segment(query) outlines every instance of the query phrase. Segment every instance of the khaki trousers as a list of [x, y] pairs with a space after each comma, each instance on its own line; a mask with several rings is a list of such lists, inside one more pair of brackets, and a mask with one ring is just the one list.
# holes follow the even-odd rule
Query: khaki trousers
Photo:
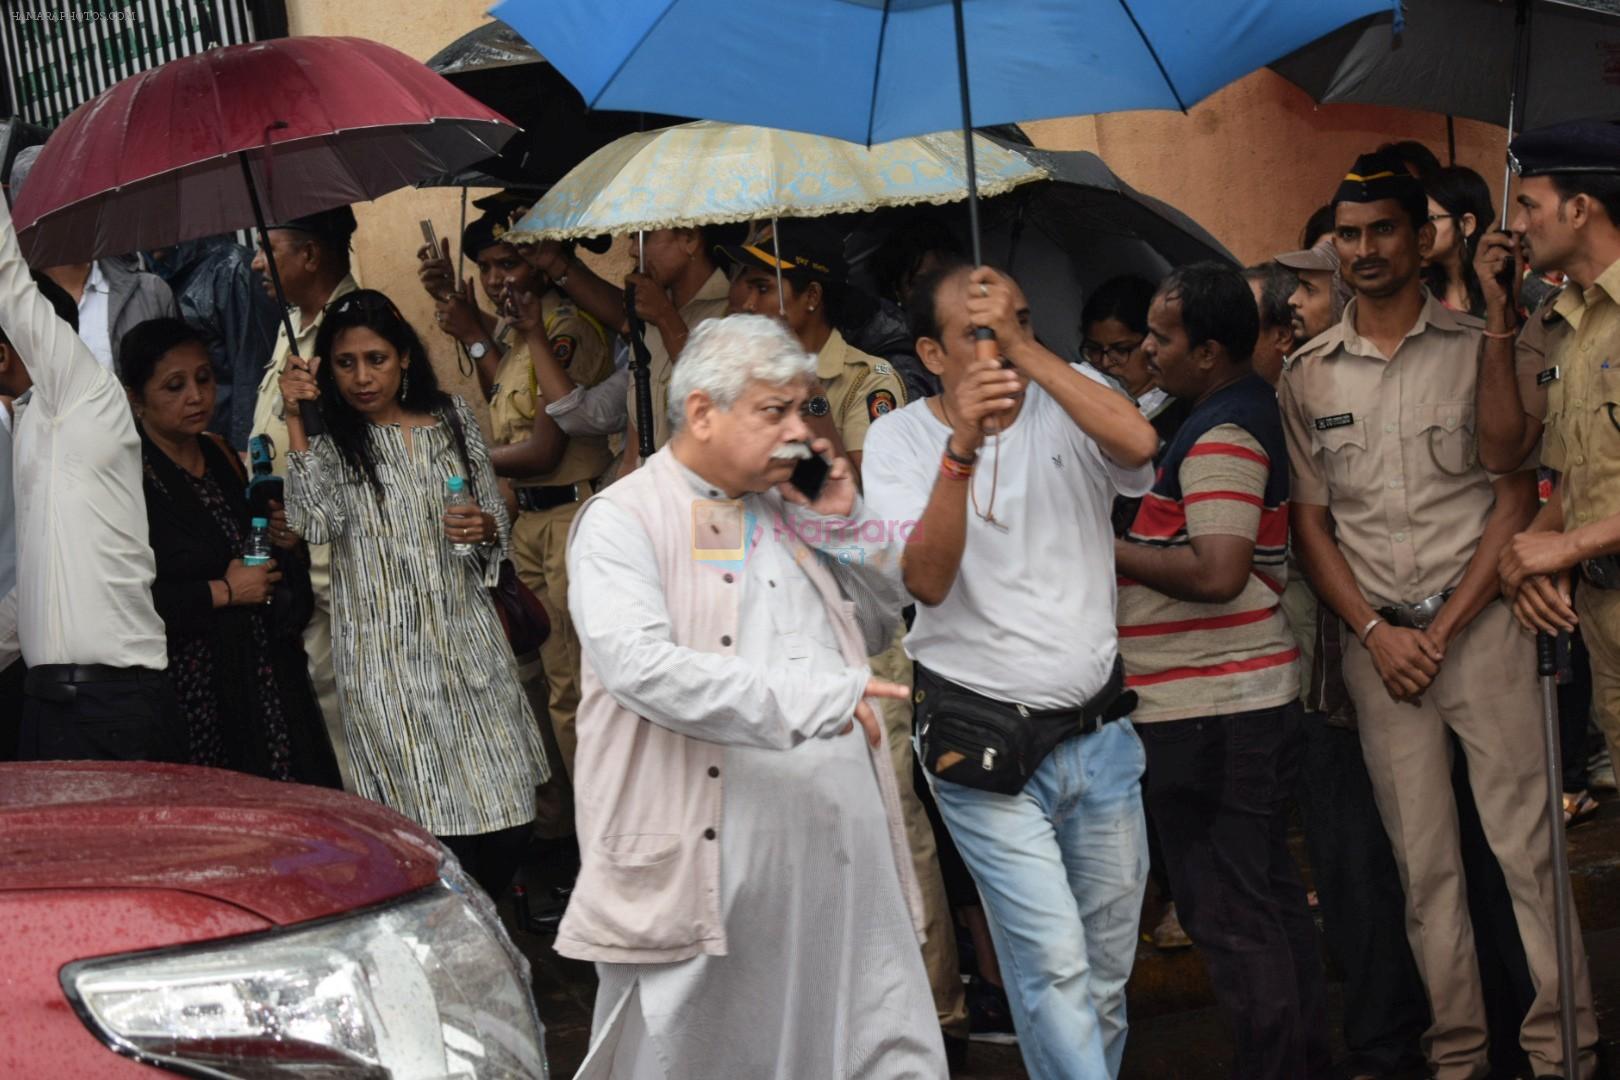
[[331, 576], [330, 569], [331, 546], [310, 544], [310, 576], [314, 599], [314, 609], [302, 635], [309, 672], [338, 766], [344, 790], [352, 793], [356, 790], [346, 733], [342, 720], [335, 678], [332, 638]]
[[549, 711], [553, 733], [566, 771], [571, 779], [576, 746], [575, 717], [580, 698], [580, 645], [569, 615], [566, 552], [568, 533], [582, 503], [575, 502], [545, 510], [519, 513], [513, 524], [511, 534], [513, 560], [520, 580], [540, 599], [550, 620], [550, 633], [540, 651], [549, 690]]
[[[941, 1029], [949, 1035], [965, 1039], [969, 1034], [965, 994], [961, 981], [953, 920], [940, 871], [932, 827], [914, 788], [911, 701], [882, 699], [882, 716], [898, 782], [902, 815], [915, 873], [921, 891], [927, 940], [921, 948]], [[904, 631], [899, 632], [890, 647], [870, 660], [873, 676], [909, 687], [913, 685], [913, 665], [900, 643]]]
[[1580, 620], [1580, 632], [1590, 654], [1593, 689], [1593, 716], [1608, 743], [1611, 761], [1620, 766], [1620, 590], [1603, 590], [1583, 581], [1576, 587], [1576, 607]]
[[[1536, 994], [1519, 1036], [1537, 1075], [1562, 1074], [1553, 887], [1541, 710], [1532, 639], [1522, 632], [1505, 604], [1493, 601], [1449, 646], [1441, 670], [1418, 706], [1391, 701], [1366, 649], [1350, 637], [1344, 657], [1344, 675], [1358, 714], [1361, 742], [1379, 813], [1390, 839], [1405, 892], [1408, 938], [1434, 1015], [1424, 1048], [1438, 1080], [1473, 1080], [1488, 1073], [1485, 1013], [1459, 846], [1457, 818], [1450, 779], [1451, 753], [1447, 730], [1455, 731], [1466, 754], [1469, 774], [1486, 837], [1505, 875]], [[1582, 1078], [1594, 1074], [1597, 1035], [1585, 953], [1576, 927], [1575, 988]]]

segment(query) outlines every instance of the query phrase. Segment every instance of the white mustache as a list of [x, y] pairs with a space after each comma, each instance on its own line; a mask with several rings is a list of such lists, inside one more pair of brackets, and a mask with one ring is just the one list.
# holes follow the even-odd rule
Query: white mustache
[[771, 460], [804, 460], [812, 457], [812, 452], [808, 444], [803, 442], [795, 442], [782, 445], [771, 452]]

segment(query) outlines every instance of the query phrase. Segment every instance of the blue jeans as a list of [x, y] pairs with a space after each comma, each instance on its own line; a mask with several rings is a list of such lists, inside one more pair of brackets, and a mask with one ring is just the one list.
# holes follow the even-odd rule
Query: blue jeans
[[1018, 795], [1009, 796], [973, 789], [929, 776], [939, 809], [981, 894], [1013, 1014], [1025, 1066], [1032, 1080], [1108, 1080], [1119, 1073], [1127, 1029], [1125, 987], [1133, 966], [1148, 860], [1140, 781], [1146, 763], [1142, 744], [1127, 719], [1058, 745]]

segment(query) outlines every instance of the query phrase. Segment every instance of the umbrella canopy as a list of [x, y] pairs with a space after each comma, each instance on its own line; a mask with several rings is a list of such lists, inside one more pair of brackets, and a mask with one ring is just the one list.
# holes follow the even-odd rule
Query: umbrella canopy
[[505, 186], [544, 190], [593, 152], [623, 135], [682, 122], [683, 117], [588, 109], [578, 90], [517, 32], [500, 20], [492, 20], [461, 36], [427, 60], [425, 65], [477, 100], [505, 116], [522, 129], [497, 156], [479, 164], [477, 169], [430, 179], [417, 186]]
[[[612, 19], [603, 19], [600, 0], [505, 0], [492, 12], [539, 46], [594, 108], [656, 108], [685, 115], [818, 133], [866, 144], [962, 127], [961, 105], [950, 65], [958, 53], [951, 0], [754, 0], [618, 0]], [[984, 0], [962, 0], [964, 40], [974, 125], [1142, 108], [1186, 109], [1218, 88], [1353, 20], [1399, 7], [1396, 0]]]
[[[624, 137], [594, 153], [554, 186], [508, 235], [518, 240], [564, 239], [674, 227], [718, 224], [778, 217], [814, 217], [897, 206], [954, 202], [967, 197], [967, 178], [961, 135], [953, 133], [917, 137], [864, 147], [838, 139], [753, 126], [701, 121]], [[975, 134], [980, 196], [997, 195], [1044, 176], [1046, 172], [1018, 153]]]
[[1347, 102], [1421, 109], [1506, 125], [1510, 120], [1521, 12], [1528, 17], [1525, 60], [1527, 79], [1513, 122], [1519, 130], [1575, 120], [1620, 120], [1620, 83], [1615, 64], [1620, 55], [1620, 0], [1457, 0], [1428, 0], [1407, 7], [1404, 29], [1398, 32], [1387, 13], [1354, 23], [1276, 62], [1273, 68], [1322, 103]]
[[270, 220], [283, 220], [382, 195], [432, 175], [448, 173], [491, 156], [515, 133], [509, 122], [403, 53], [366, 39], [297, 37], [212, 49], [129, 77], [75, 111], [50, 137], [33, 169], [36, 182], [27, 184], [14, 209], [23, 251], [37, 265], [58, 265], [167, 245], [255, 224], [252, 193], [242, 174], [247, 165]]
[[1242, 264], [1216, 239], [1190, 217], [1169, 204], [1136, 191], [1109, 169], [1102, 159], [1091, 153], [1024, 150], [1022, 154], [1046, 171], [1051, 179], [1022, 188], [995, 208], [996, 213], [1047, 234], [1078, 259], [1094, 258], [1087, 251], [1107, 241], [1133, 241], [1147, 248], [1163, 261], [1162, 269], [1213, 259], [1236, 267]]

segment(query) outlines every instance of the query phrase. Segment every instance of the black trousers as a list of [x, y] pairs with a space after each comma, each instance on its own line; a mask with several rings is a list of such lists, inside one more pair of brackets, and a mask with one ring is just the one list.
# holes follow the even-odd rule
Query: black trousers
[[1226, 716], [1140, 724], [1136, 726], [1147, 752], [1146, 796], [1155, 816], [1181, 923], [1202, 954], [1218, 1000], [1231, 1025], [1235, 1050], [1233, 1076], [1245, 1080], [1313, 1080], [1331, 1075], [1321, 950], [1298, 870], [1287, 846], [1287, 812], [1301, 760], [1303, 711], [1297, 701], [1286, 706]]
[[165, 672], [131, 668], [127, 677], [95, 682], [33, 686], [25, 696], [18, 756], [22, 760], [179, 761], [182, 747], [178, 710]]
[[456, 857], [465, 872], [497, 903], [505, 896], [522, 864], [533, 829], [533, 822], [487, 833], [458, 835], [441, 835], [437, 837]]
[[19, 659], [0, 672], [0, 761], [16, 761], [21, 740], [22, 720], [24, 709], [24, 682], [27, 666]]
[[1429, 1008], [1406, 935], [1404, 895], [1390, 844], [1376, 807], [1357, 731], [1328, 724], [1323, 713], [1310, 713], [1304, 719], [1304, 756], [1297, 792], [1328, 953], [1344, 977], [1343, 1035], [1349, 1052], [1345, 1074], [1385, 1076], [1424, 1065], [1420, 1040], [1430, 1021]]

